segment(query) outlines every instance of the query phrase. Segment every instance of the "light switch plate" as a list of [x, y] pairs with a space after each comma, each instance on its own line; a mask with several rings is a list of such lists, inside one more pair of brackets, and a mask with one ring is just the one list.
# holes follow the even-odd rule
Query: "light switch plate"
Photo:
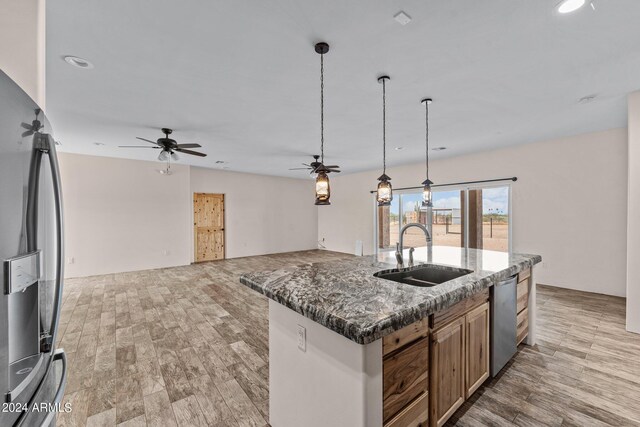
[[297, 325], [297, 335], [298, 347], [301, 351], [306, 352], [306, 328], [300, 325]]

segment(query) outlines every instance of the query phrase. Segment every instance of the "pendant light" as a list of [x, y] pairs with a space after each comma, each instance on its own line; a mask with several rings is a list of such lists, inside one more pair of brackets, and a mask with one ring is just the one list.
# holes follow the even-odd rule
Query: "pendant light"
[[390, 80], [389, 76], [385, 76], [378, 77], [378, 82], [382, 84], [383, 102], [383, 174], [377, 179], [380, 181], [377, 187], [377, 198], [378, 206], [389, 206], [393, 198], [392, 187], [390, 182], [391, 178], [386, 175], [386, 81]]
[[426, 153], [425, 162], [426, 168], [426, 180], [422, 182], [423, 188], [423, 193], [422, 208], [428, 208], [432, 207], [432, 190], [431, 186], [433, 183], [429, 178], [429, 110], [429, 106], [432, 102], [432, 99], [426, 98], [420, 102], [425, 105], [425, 143]]
[[324, 67], [323, 60], [324, 56], [329, 50], [329, 44], [322, 42], [315, 44], [315, 49], [316, 53], [320, 54], [320, 64], [321, 112], [321, 151], [320, 166], [317, 167], [315, 171], [317, 174], [315, 188], [315, 205], [330, 205], [330, 185], [327, 173], [328, 172], [324, 165]]

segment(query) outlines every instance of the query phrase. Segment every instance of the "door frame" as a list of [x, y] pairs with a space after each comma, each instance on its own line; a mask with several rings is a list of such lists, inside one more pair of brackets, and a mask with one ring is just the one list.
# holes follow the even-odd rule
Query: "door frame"
[[223, 252], [223, 257], [221, 260], [227, 259], [227, 242], [226, 231], [227, 227], [226, 208], [226, 193], [202, 192], [193, 191], [190, 203], [191, 225], [192, 245], [191, 264], [194, 264], [204, 262], [211, 262], [209, 261], [196, 261], [197, 247], [197, 234], [195, 229], [196, 225], [195, 224], [194, 199], [196, 194], [218, 195], [222, 196], [223, 206], [223, 210], [222, 214], [223, 220]]

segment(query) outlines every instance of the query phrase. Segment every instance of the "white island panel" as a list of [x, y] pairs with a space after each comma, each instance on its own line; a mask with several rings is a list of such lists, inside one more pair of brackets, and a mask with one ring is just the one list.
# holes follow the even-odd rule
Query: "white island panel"
[[[375, 427], [382, 426], [382, 339], [366, 345], [360, 345], [270, 299], [269, 304], [269, 384], [270, 398], [269, 419], [272, 427]], [[298, 324], [306, 329], [306, 351], [298, 349]]]

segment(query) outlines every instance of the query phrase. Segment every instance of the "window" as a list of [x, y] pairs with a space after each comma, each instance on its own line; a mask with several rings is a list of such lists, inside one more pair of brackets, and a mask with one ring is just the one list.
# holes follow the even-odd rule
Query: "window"
[[[510, 248], [510, 185], [474, 187], [459, 187], [435, 188], [433, 194], [433, 206], [431, 218], [431, 226], [433, 245], [440, 246], [465, 247], [507, 252]], [[376, 252], [394, 250], [399, 238], [401, 228], [408, 223], [428, 223], [427, 212], [421, 209], [421, 190], [405, 190], [395, 192], [391, 206], [377, 208], [375, 237], [376, 245]], [[425, 247], [426, 243], [423, 232], [417, 228], [410, 228], [404, 235], [404, 248], [413, 247]]]

